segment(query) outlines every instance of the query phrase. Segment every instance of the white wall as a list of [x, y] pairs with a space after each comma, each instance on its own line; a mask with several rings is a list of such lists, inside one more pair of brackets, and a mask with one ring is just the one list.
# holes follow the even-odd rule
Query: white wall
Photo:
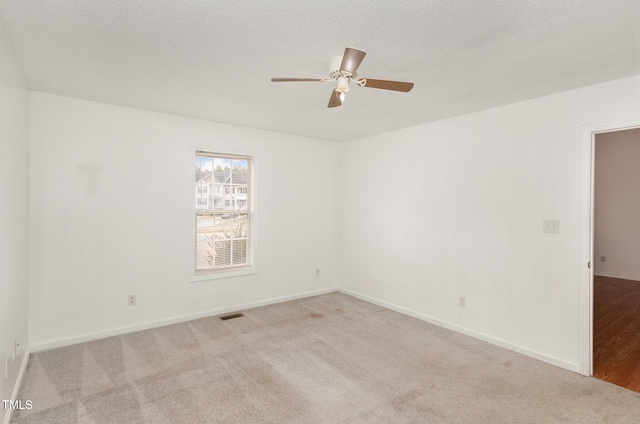
[[[600, 134], [596, 135], [595, 162], [594, 237], [594, 274], [599, 275], [640, 281], [640, 129], [629, 130]], [[605, 261], [600, 260], [604, 255]]]
[[[337, 262], [336, 229], [340, 219], [337, 210], [338, 193], [339, 147], [333, 143], [92, 102], [36, 92], [31, 92], [31, 279], [30, 331], [32, 347], [39, 349], [67, 343], [128, 327], [335, 287]], [[225, 152], [227, 147], [257, 154], [258, 274], [193, 283], [189, 282], [194, 205], [193, 177], [195, 146]], [[127, 307], [127, 295], [136, 293], [137, 306]], [[320, 278], [315, 275], [316, 267], [321, 269]]]
[[[28, 230], [29, 190], [28, 97], [27, 85], [9, 43], [1, 23], [0, 24], [0, 371], [0, 399], [11, 399], [28, 343]], [[5, 359], [10, 356], [9, 378], [5, 380]], [[16, 338], [20, 346], [14, 362], [13, 358], [13, 346]], [[7, 412], [1, 407], [0, 418]]]
[[[343, 193], [342, 244], [340, 284], [349, 291], [408, 311], [416, 315], [577, 371], [579, 363], [579, 312], [581, 149], [581, 126], [640, 115], [640, 76], [620, 80], [345, 143], [341, 145]], [[544, 218], [560, 220], [560, 234], [542, 234], [542, 222]], [[466, 309], [458, 306], [458, 296], [466, 296]]]

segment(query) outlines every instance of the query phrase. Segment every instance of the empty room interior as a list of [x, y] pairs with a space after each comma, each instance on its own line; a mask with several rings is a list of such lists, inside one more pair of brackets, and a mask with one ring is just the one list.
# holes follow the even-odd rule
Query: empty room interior
[[2, 424], [205, 423], [632, 423], [640, 417], [640, 23], [640, 4], [635, 0], [552, 2], [533, 1], [387, 2], [356, 0], [350, 2], [143, 0], [133, 2], [0, 0], [0, 391]]

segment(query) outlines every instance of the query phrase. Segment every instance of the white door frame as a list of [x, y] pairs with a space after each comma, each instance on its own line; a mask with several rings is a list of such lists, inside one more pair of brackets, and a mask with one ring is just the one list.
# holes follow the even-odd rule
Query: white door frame
[[594, 182], [595, 138], [596, 134], [640, 128], [640, 116], [631, 118], [603, 123], [582, 126], [581, 151], [581, 185], [580, 208], [580, 283], [579, 287], [580, 347], [580, 373], [589, 376], [593, 375], [593, 265], [593, 234]]

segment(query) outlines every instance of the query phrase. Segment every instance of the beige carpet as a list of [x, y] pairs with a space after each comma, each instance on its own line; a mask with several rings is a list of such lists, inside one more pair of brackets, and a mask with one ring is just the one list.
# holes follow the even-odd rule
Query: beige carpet
[[596, 379], [585, 377], [341, 294], [335, 293], [242, 311], [246, 317], [223, 321], [213, 317], [33, 354], [19, 398], [33, 401], [34, 409], [14, 414], [13, 424], [57, 423], [117, 424], [238, 423], [469, 423], [637, 423], [640, 419], [640, 395]]

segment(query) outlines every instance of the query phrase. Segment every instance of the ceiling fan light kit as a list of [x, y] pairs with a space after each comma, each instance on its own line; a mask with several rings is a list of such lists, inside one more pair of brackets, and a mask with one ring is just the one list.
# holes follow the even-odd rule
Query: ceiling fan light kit
[[329, 78], [315, 79], [317, 78], [272, 78], [271, 82], [317, 82], [336, 81], [337, 85], [331, 94], [330, 100], [327, 107], [330, 108], [341, 106], [345, 98], [345, 93], [349, 91], [349, 83], [353, 81], [357, 86], [382, 89], [403, 92], [410, 92], [414, 84], [409, 82], [404, 82], [363, 78], [357, 81], [357, 70], [365, 56], [366, 52], [353, 48], [346, 48], [343, 55], [334, 57], [329, 60]]
[[349, 82], [349, 78], [345, 77], [339, 77], [338, 79], [337, 77], [338, 84], [335, 90], [339, 92], [344, 93], [349, 91], [349, 85], [348, 87]]

